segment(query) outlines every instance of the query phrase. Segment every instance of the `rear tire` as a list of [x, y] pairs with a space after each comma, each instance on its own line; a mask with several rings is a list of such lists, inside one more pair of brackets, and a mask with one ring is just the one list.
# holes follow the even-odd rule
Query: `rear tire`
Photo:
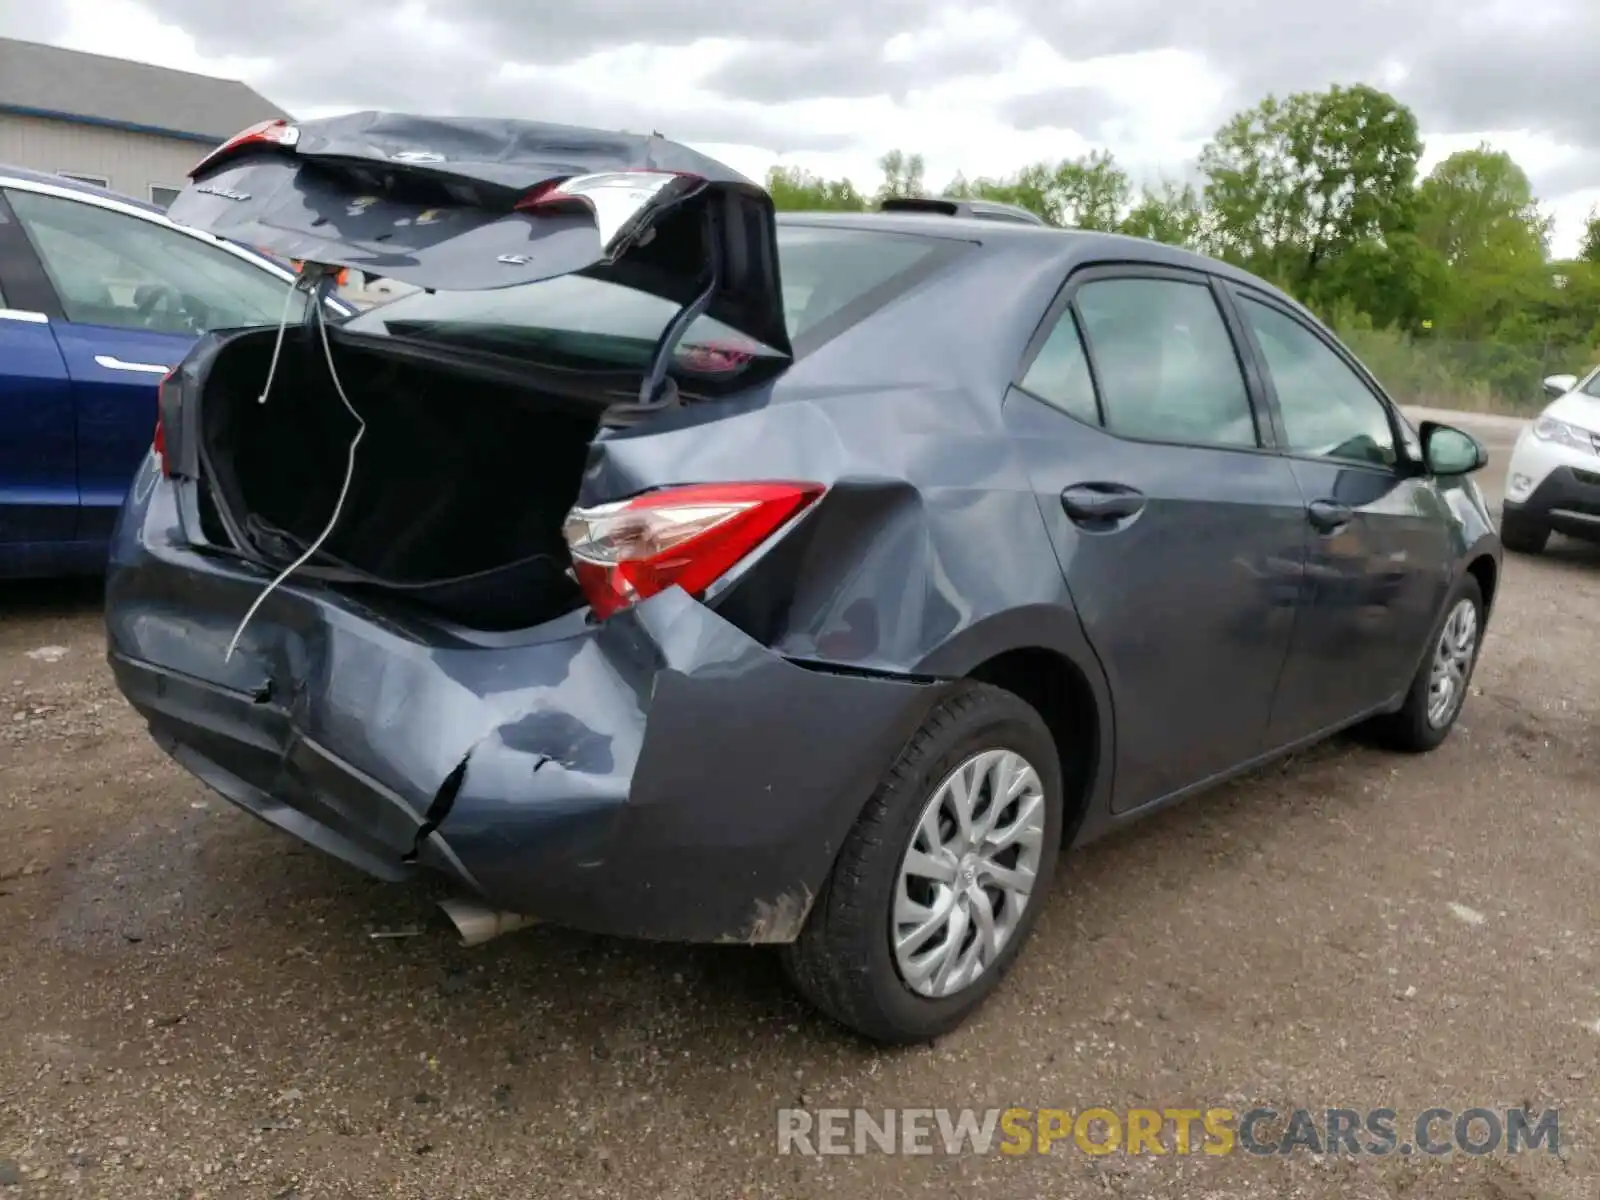
[[1502, 513], [1500, 528], [1501, 542], [1506, 549], [1522, 554], [1537, 555], [1545, 549], [1551, 534], [1550, 527], [1536, 518], [1522, 513], [1507, 510]]
[[[928, 1040], [954, 1029], [983, 1003], [1012, 965], [1045, 902], [1063, 834], [1062, 776], [1052, 735], [1036, 711], [1012, 693], [984, 684], [963, 682], [937, 704], [888, 770], [845, 842], [798, 940], [783, 950], [784, 965], [798, 992], [833, 1019], [875, 1041], [898, 1044]], [[969, 795], [970, 838], [953, 819], [952, 795]], [[908, 932], [923, 921], [912, 913], [949, 913], [932, 933], [920, 936]], [[1025, 859], [1036, 864], [1025, 900], [1004, 881], [1027, 878]], [[912, 863], [934, 863], [947, 882], [917, 872]], [[934, 959], [951, 964], [944, 974], [921, 965]], [[1008, 836], [1016, 839], [997, 855], [984, 848], [1006, 843]], [[902, 966], [907, 962], [919, 986], [915, 990]], [[1006, 865], [1016, 849], [1015, 870]]]
[[[1448, 737], [1465, 703], [1482, 641], [1484, 610], [1482, 591], [1475, 577], [1466, 573], [1451, 592], [1440, 621], [1429, 640], [1427, 652], [1400, 711], [1377, 718], [1370, 727], [1375, 739], [1388, 748], [1407, 753], [1423, 753], [1435, 749]], [[1463, 650], [1464, 631], [1470, 627], [1470, 645]], [[1441, 702], [1441, 686], [1450, 688], [1449, 697]]]

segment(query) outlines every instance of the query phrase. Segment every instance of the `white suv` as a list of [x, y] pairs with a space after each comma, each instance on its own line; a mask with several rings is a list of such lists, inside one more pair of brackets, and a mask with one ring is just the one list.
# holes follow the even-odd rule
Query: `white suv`
[[1533, 555], [1543, 550], [1552, 530], [1587, 541], [1600, 541], [1600, 370], [1599, 366], [1585, 376], [1557, 375], [1543, 380], [1546, 393], [1556, 398], [1517, 440], [1510, 459], [1501, 527], [1501, 540], [1507, 549]]

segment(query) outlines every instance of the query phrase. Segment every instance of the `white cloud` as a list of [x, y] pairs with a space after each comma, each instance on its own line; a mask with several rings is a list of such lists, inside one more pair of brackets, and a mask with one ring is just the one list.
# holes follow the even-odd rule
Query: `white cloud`
[[[52, 40], [66, 48], [135, 60], [169, 68], [222, 77], [248, 80], [263, 73], [271, 65], [268, 60], [243, 56], [209, 56], [199, 53], [194, 37], [177, 25], [162, 22], [136, 0], [33, 0], [62, 9], [66, 28], [64, 35]], [[5, 34], [4, 19], [0, 15], [0, 34]]]
[[[959, 170], [970, 176], [1004, 174], [1027, 162], [1109, 148], [1136, 178], [1177, 177], [1186, 171], [1205, 138], [1237, 102], [1229, 75], [1199, 49], [1147, 49], [1075, 61], [1058, 52], [1013, 5], [999, 1], [969, 9], [930, 9], [917, 29], [883, 28], [880, 59], [890, 64], [950, 62], [947, 74], [930, 67], [926, 79], [879, 95], [801, 99], [771, 105], [721, 97], [707, 91], [706, 80], [743, 48], [727, 37], [702, 37], [674, 47], [627, 45], [602, 49], [556, 66], [506, 62], [473, 83], [484, 96], [546, 97], [563, 110], [522, 115], [572, 121], [587, 112], [664, 115], [661, 133], [687, 141], [757, 178], [775, 163], [798, 165], [828, 176], [848, 176], [868, 190], [878, 182], [877, 157], [893, 147], [924, 155], [929, 185], [940, 187]], [[153, 15], [154, 0], [42, 0], [55, 5], [60, 45], [253, 82], [280, 104], [308, 117], [355, 105], [393, 106], [386, 98], [363, 99], [370, 62], [314, 59], [286, 66], [250, 53], [249, 24], [274, 20], [263, 9], [241, 11], [237, 53], [213, 53], [182, 27]], [[1514, 130], [1430, 137], [1425, 168], [1453, 150], [1485, 140], [1512, 153], [1532, 177], [1562, 181], [1562, 193], [1542, 198], [1556, 219], [1555, 252], [1571, 253], [1591, 205], [1600, 199], [1600, 178], [1579, 171], [1594, 155], [1535, 133]], [[386, 11], [384, 37], [412, 41], [421, 52], [485, 54], [440, 8], [415, 0]], [[950, 56], [976, 49], [1005, 53], [1005, 70], [976, 73]], [[1397, 60], [1386, 63], [1375, 81], [1403, 90], [1411, 72]], [[691, 136], [696, 120], [705, 132], [760, 140], [731, 143]], [[1005, 117], [1031, 98], [1029, 129]], [[1051, 91], [1063, 94], [1059, 129], [1052, 126]], [[428, 89], [419, 83], [414, 107], [430, 110]], [[1073, 88], [1088, 102], [1076, 106]]]

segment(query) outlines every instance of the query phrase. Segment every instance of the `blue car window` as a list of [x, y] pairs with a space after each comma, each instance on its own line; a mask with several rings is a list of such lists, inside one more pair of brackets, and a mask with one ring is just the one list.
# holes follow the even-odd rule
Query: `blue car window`
[[[259, 266], [178, 229], [90, 204], [12, 189], [6, 196], [41, 260], [69, 321], [195, 336], [210, 330], [278, 323], [290, 283]], [[290, 316], [296, 319], [303, 311], [304, 297], [295, 298]]]

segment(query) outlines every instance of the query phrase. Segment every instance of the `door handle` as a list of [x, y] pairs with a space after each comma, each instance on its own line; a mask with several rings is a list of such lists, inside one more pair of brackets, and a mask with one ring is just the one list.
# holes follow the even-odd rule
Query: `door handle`
[[1325, 499], [1320, 499], [1309, 503], [1307, 511], [1308, 520], [1319, 532], [1330, 533], [1337, 531], [1349, 523], [1355, 514], [1350, 507], [1336, 501]]
[[172, 369], [168, 366], [148, 363], [128, 362], [111, 355], [96, 355], [94, 360], [97, 365], [107, 369], [138, 373], [165, 375]]
[[1061, 504], [1069, 518], [1078, 523], [1118, 521], [1133, 517], [1141, 511], [1145, 503], [1145, 497], [1136, 490], [1119, 484], [1099, 483], [1087, 483], [1067, 487], [1061, 494]]

